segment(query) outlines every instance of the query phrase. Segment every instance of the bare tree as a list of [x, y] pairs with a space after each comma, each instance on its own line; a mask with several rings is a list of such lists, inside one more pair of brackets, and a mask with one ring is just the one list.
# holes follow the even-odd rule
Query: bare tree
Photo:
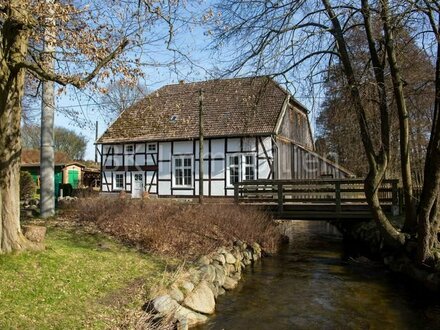
[[109, 84], [103, 89], [103, 93], [99, 100], [100, 108], [105, 115], [109, 117], [110, 120], [112, 120], [128, 108], [145, 97], [148, 93], [147, 87], [141, 84], [137, 81], [132, 82], [132, 81], [119, 80]]
[[[344, 89], [349, 97], [350, 107], [356, 115], [361, 139], [369, 168], [365, 183], [365, 192], [375, 220], [388, 245], [401, 246], [407, 241], [407, 235], [389, 221], [379, 202], [378, 189], [387, 171], [391, 158], [390, 145], [391, 135], [399, 135], [400, 146], [401, 174], [405, 192], [406, 212], [405, 228], [413, 235], [417, 219], [412, 191], [410, 151], [411, 149], [409, 135], [411, 131], [401, 68], [401, 58], [395, 40], [396, 30], [405, 26], [408, 31], [414, 31], [410, 38], [422, 38], [420, 42], [439, 41], [438, 15], [440, 6], [437, 1], [405, 1], [389, 3], [385, 0], [339, 1], [321, 0], [279, 1], [275, 2], [261, 1], [227, 0], [222, 2], [217, 8], [222, 13], [215, 16], [215, 32], [217, 48], [234, 43], [237, 52], [231, 61], [230, 74], [248, 72], [269, 74], [283, 78], [287, 81], [307, 78], [312, 84], [321, 83], [330, 64], [342, 67], [344, 78]], [[425, 237], [436, 238], [437, 228], [432, 221], [438, 217], [436, 205], [440, 175], [440, 168], [438, 151], [440, 134], [437, 130], [436, 113], [427, 153], [425, 169], [425, 179], [418, 224], [419, 232], [418, 240], [419, 246], [428, 246], [420, 254], [419, 261], [424, 262], [431, 258], [434, 243], [424, 244]], [[377, 130], [372, 129], [372, 123], [368, 115], [362, 89], [366, 76], [372, 85], [375, 112], [380, 122]], [[367, 59], [361, 67], [356, 59], [356, 45], [351, 44], [348, 37], [353, 29], [361, 29], [366, 49]], [[399, 121], [397, 132], [391, 130], [390, 124], [391, 100], [395, 100]], [[386, 87], [386, 75], [392, 78], [392, 98]], [[379, 22], [380, 33], [374, 33], [373, 20]], [[436, 83], [440, 88], [438, 67]], [[437, 108], [440, 104], [439, 97], [435, 98]], [[438, 57], [438, 51], [433, 51], [433, 58]]]
[[[69, 0], [57, 2], [50, 2], [31, 0], [0, 0], [0, 21], [1, 35], [0, 52], [1, 56], [0, 71], [0, 253], [23, 249], [32, 246], [21, 233], [19, 221], [19, 178], [21, 143], [20, 137], [25, 77], [28, 73], [38, 80], [54, 81], [62, 86], [72, 85], [80, 89], [87, 85], [96, 88], [111, 75], [116, 76], [135, 77], [141, 74], [141, 59], [139, 58], [145, 45], [163, 44], [164, 37], [170, 45], [173, 32], [172, 18], [163, 14], [173, 11], [172, 7], [177, 6], [178, 2], [144, 0], [142, 3], [129, 1], [89, 1], [85, 2]], [[56, 21], [55, 30], [51, 37], [57, 51], [54, 54], [55, 70], [47, 70], [42, 52], [43, 33], [48, 15]], [[163, 33], [151, 33], [156, 22], [163, 22], [167, 28]]]

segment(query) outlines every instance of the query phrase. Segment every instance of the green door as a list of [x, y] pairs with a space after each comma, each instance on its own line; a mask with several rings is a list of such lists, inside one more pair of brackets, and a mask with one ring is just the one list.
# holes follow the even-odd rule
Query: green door
[[71, 184], [73, 189], [76, 189], [78, 186], [79, 180], [78, 171], [76, 170], [69, 170], [68, 173], [68, 183], [70, 183]]
[[58, 197], [60, 196], [60, 186], [62, 182], [62, 172], [56, 170], [54, 178], [55, 188], [55, 196]]

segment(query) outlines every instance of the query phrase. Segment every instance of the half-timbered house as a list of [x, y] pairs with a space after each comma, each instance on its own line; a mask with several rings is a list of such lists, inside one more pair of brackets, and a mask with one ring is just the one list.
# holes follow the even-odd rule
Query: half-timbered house
[[[122, 113], [97, 141], [101, 151], [102, 193], [128, 192], [134, 197], [140, 197], [144, 191], [161, 196], [197, 196], [199, 192], [199, 143], [200, 133], [204, 135], [203, 154], [203, 170], [204, 196], [232, 196], [234, 182], [245, 180], [331, 177], [336, 178], [351, 176], [350, 172], [318, 155], [314, 150], [314, 145], [307, 109], [273, 80], [267, 77], [257, 77], [206, 81], [202, 82], [167, 85], [152, 93]], [[201, 116], [203, 125], [202, 131], [198, 122]]]

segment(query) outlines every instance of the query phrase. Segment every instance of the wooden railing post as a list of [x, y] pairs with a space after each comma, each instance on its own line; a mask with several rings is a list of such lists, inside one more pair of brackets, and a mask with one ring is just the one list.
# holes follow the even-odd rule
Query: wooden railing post
[[335, 198], [336, 214], [339, 216], [341, 212], [341, 189], [340, 182], [335, 182]]
[[397, 180], [393, 180], [392, 183], [392, 209], [391, 211], [393, 216], [395, 216], [399, 215], [400, 211], [399, 202], [398, 182]]
[[282, 183], [278, 183], [277, 185], [278, 199], [278, 212], [280, 215], [283, 211], [284, 198], [283, 197], [283, 187]]
[[238, 182], [234, 183], [234, 200], [235, 204], [238, 204], [239, 202], [239, 189]]

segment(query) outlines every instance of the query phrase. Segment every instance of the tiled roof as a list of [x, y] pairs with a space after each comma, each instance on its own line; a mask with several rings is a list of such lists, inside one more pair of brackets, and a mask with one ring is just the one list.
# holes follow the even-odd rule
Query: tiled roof
[[[21, 155], [21, 164], [24, 165], [39, 165], [40, 163], [40, 150], [38, 149], [23, 149]], [[71, 160], [67, 154], [63, 152], [57, 151], [54, 154], [54, 160], [55, 164], [64, 164], [70, 162]]]
[[108, 143], [124, 141], [150, 141], [159, 140], [190, 139], [199, 137], [199, 92], [203, 89], [204, 136], [210, 137], [273, 134], [280, 113], [287, 96], [287, 92], [271, 79], [266, 77], [256, 77], [206, 81], [193, 83], [182, 83], [165, 86], [154, 92], [125, 111], [118, 118], [96, 142], [101, 143]]

